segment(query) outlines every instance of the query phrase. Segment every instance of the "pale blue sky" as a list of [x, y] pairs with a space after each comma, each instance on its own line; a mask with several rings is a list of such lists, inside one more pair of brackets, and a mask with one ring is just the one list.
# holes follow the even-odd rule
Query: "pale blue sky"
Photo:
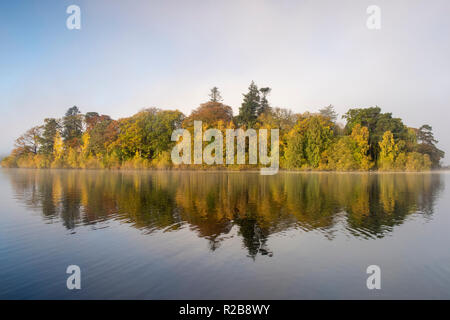
[[[21, 1], [0, 2], [0, 124], [2, 131], [0, 138], [0, 154], [11, 150], [15, 138], [31, 126], [41, 124], [44, 117], [61, 117], [68, 108], [76, 104], [83, 112], [92, 111], [108, 114], [115, 118], [131, 115], [144, 107], [175, 108], [187, 113], [207, 99], [209, 88], [218, 85], [226, 102], [237, 112], [242, 96], [251, 80], [273, 89], [270, 99], [272, 105], [291, 109], [296, 112], [313, 111], [332, 103], [341, 114], [349, 108], [377, 105], [403, 119], [406, 124], [417, 127], [424, 123], [432, 124], [441, 149], [450, 153], [449, 99], [450, 95], [450, 2], [446, 0], [417, 1], [341, 0], [328, 1], [244, 0], [112, 1], [91, 0], [87, 1]], [[66, 25], [66, 9], [71, 3], [81, 7], [81, 30], [67, 30]], [[366, 8], [373, 3], [381, 8], [381, 30], [368, 30]]]

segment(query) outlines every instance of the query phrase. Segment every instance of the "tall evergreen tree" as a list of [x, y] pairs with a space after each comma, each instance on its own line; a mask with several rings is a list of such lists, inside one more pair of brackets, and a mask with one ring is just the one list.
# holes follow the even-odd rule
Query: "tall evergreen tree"
[[260, 106], [260, 93], [256, 84], [252, 81], [248, 89], [249, 89], [248, 93], [244, 95], [243, 102], [239, 110], [238, 121], [239, 125], [245, 125], [249, 126], [253, 125], [257, 117], [257, 113]]
[[335, 122], [337, 119], [338, 114], [335, 111], [333, 106], [331, 105], [328, 106], [323, 108], [319, 110], [319, 113], [323, 116], [330, 119], [333, 122]]
[[437, 148], [435, 144], [439, 143], [434, 137], [432, 130], [432, 126], [425, 124], [420, 127], [417, 131], [417, 138], [420, 143], [416, 147], [417, 151], [423, 154], [428, 154], [432, 163], [433, 168], [437, 168], [440, 167], [440, 160], [445, 156], [445, 152]]
[[434, 137], [434, 135], [432, 131], [432, 127], [430, 125], [426, 124], [420, 127], [417, 132], [417, 138], [420, 142], [428, 145], [433, 146], [438, 142]]
[[74, 107], [69, 108], [66, 113], [63, 119], [63, 133], [62, 135], [66, 144], [73, 147], [79, 144], [82, 133], [82, 116], [80, 111], [77, 106], [72, 106]]
[[46, 118], [44, 121], [43, 131], [41, 139], [41, 144], [40, 153], [47, 155], [49, 155], [53, 154], [54, 148], [54, 143], [55, 137], [57, 133], [60, 128], [60, 125], [56, 119], [52, 118]]
[[220, 93], [219, 89], [216, 87], [214, 87], [211, 89], [211, 93], [209, 95], [211, 103], [212, 102], [219, 102], [223, 100]]

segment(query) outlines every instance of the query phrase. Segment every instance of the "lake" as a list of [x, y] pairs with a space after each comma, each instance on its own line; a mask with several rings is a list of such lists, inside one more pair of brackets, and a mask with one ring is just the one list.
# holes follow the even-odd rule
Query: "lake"
[[[450, 175], [446, 173], [305, 173], [281, 172], [273, 176], [262, 176], [257, 172], [133, 171], [103, 171], [0, 169], [0, 299], [362, 299], [450, 299], [450, 193], [446, 185], [450, 183]], [[78, 265], [81, 270], [81, 290], [68, 290], [66, 268], [70, 265]], [[381, 269], [381, 290], [367, 290], [368, 265], [378, 265]]]

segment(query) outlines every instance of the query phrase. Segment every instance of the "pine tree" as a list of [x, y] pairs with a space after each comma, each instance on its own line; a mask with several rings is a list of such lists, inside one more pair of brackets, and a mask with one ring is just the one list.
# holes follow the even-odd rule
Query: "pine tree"
[[338, 115], [335, 111], [333, 106], [331, 105], [328, 106], [323, 108], [319, 110], [319, 113], [323, 116], [328, 118], [333, 122], [337, 121], [336, 120]]
[[60, 128], [60, 125], [56, 119], [52, 118], [46, 118], [44, 121], [43, 131], [41, 143], [40, 153], [47, 155], [51, 155], [53, 153], [54, 149], [54, 140], [57, 133]]
[[79, 145], [82, 132], [82, 116], [80, 110], [75, 106], [68, 109], [63, 119], [63, 134], [62, 134], [65, 143], [72, 147]]
[[247, 94], [244, 94], [243, 102], [239, 110], [238, 121], [239, 124], [242, 125], [252, 126], [257, 118], [257, 112], [260, 106], [260, 94], [258, 88], [253, 80], [249, 86], [249, 90]]
[[217, 87], [213, 87], [211, 90], [211, 93], [209, 95], [211, 103], [212, 102], [219, 102], [223, 100], [221, 96], [220, 92]]
[[440, 167], [440, 160], [445, 156], [445, 152], [437, 148], [435, 144], [439, 143], [434, 137], [432, 130], [432, 126], [425, 124], [420, 127], [417, 131], [417, 139], [420, 143], [416, 146], [416, 150], [421, 153], [428, 155], [431, 160], [433, 168], [437, 168]]
[[438, 142], [434, 137], [432, 130], [432, 128], [430, 125], [424, 124], [426, 125], [422, 125], [418, 130], [417, 135], [417, 139], [421, 142], [428, 145], [433, 146]]

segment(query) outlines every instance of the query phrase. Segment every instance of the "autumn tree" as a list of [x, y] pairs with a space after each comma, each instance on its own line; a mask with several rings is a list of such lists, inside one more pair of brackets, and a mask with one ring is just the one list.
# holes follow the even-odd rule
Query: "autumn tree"
[[358, 169], [365, 170], [369, 170], [373, 165], [369, 152], [370, 147], [369, 142], [369, 132], [367, 127], [363, 127], [358, 124], [353, 127], [352, 132], [350, 136], [351, 139], [354, 143], [353, 150], [353, 156], [358, 166]]
[[184, 120], [183, 125], [185, 127], [193, 126], [193, 120], [202, 121], [210, 126], [216, 126], [220, 120], [225, 124], [226, 124], [233, 120], [233, 111], [231, 107], [223, 104], [219, 102], [213, 102], [212, 101], [205, 103], [201, 104], [198, 108], [194, 109], [189, 116]]
[[87, 112], [84, 117], [84, 119], [86, 126], [86, 131], [90, 131], [98, 122], [100, 118], [100, 115], [96, 112]]
[[373, 163], [369, 154], [369, 133], [367, 128], [358, 124], [353, 127], [351, 135], [347, 136], [338, 137], [331, 147], [322, 154], [322, 169], [343, 171], [360, 170], [366, 171], [373, 167]]
[[420, 171], [429, 170], [432, 166], [432, 162], [428, 154], [422, 154], [418, 152], [409, 152], [407, 156], [405, 165], [405, 169], [408, 171]]
[[380, 170], [390, 170], [394, 168], [394, 164], [399, 151], [398, 146], [395, 142], [392, 132], [386, 131], [383, 136], [382, 141], [379, 142], [380, 152], [378, 161], [378, 165]]
[[89, 144], [87, 147], [87, 151], [92, 153], [95, 155], [105, 154], [107, 151], [107, 147], [117, 138], [118, 132], [118, 127], [116, 121], [112, 120], [108, 115], [101, 115], [91, 113], [87, 113], [85, 117], [86, 125], [86, 130], [85, 134], [89, 134]]
[[367, 127], [369, 131], [369, 136], [370, 154], [373, 160], [377, 161], [380, 151], [380, 147], [379, 143], [382, 141], [384, 133], [387, 131], [391, 132], [395, 141], [400, 140], [404, 140], [408, 134], [408, 129], [399, 118], [393, 118], [391, 113], [381, 113], [381, 109], [378, 107], [370, 107], [372, 108], [352, 109], [342, 116], [348, 121], [345, 127], [345, 133], [350, 134], [353, 128], [357, 123], [364, 127]]
[[170, 149], [173, 144], [171, 137], [173, 130], [180, 128], [183, 118], [183, 114], [177, 110], [175, 111], [167, 111], [153, 108], [143, 110], [132, 117], [119, 120], [119, 130], [118, 139], [116, 144], [119, 148], [120, 153], [126, 158], [131, 158], [137, 155], [146, 159], [152, 159], [159, 154]]
[[28, 130], [15, 141], [15, 147], [17, 148], [17, 152], [22, 153], [30, 153], [37, 154], [42, 140], [41, 136], [42, 132], [42, 126], [36, 126]]
[[[173, 130], [183, 127], [191, 131], [191, 139], [195, 119], [203, 122], [203, 130], [212, 127], [222, 130], [222, 136], [226, 135], [226, 129], [234, 129], [238, 126], [250, 127], [254, 129], [279, 129], [279, 151], [281, 167], [320, 170], [369, 170], [377, 164], [379, 170], [396, 170], [419, 171], [438, 166], [445, 153], [436, 147], [437, 141], [434, 137], [431, 126], [424, 125], [418, 129], [406, 127], [400, 118], [393, 118], [391, 113], [382, 113], [379, 107], [350, 109], [343, 117], [348, 121], [343, 129], [336, 121], [337, 114], [331, 105], [321, 109], [318, 114], [306, 112], [302, 114], [295, 114], [287, 109], [271, 108], [267, 98], [271, 91], [269, 87], [259, 88], [252, 81], [243, 100], [238, 116], [234, 118], [232, 108], [220, 102], [221, 98], [218, 88], [214, 86], [210, 95], [211, 100], [194, 109], [187, 118], [177, 110], [145, 109], [130, 117], [116, 121], [107, 115], [91, 112], [82, 115], [76, 105], [68, 110], [62, 120], [48, 118], [44, 120], [44, 125], [32, 128], [16, 139], [16, 147], [1, 164], [8, 167], [47, 168], [146, 168], [150, 167], [165, 168], [172, 166], [170, 152], [175, 142], [170, 140]], [[203, 140], [203, 146], [209, 146], [208, 142]], [[246, 153], [249, 146], [246, 140]]]
[[323, 152], [321, 161], [320, 168], [325, 170], [348, 171], [359, 170], [360, 166], [355, 158], [354, 147], [355, 149], [355, 144], [350, 136], [343, 136], [336, 140], [330, 147]]
[[286, 151], [286, 159], [289, 166], [294, 167], [298, 167], [317, 168], [320, 163], [322, 153], [327, 149], [332, 141], [333, 135], [333, 125], [331, 121], [319, 115], [311, 115], [313, 116], [304, 117], [300, 119], [289, 133], [287, 150]]
[[64, 154], [64, 142], [62, 137], [59, 132], [56, 132], [56, 134], [54, 138], [53, 149], [53, 156], [54, 160], [52, 165], [54, 166], [52, 167], [62, 167]]

